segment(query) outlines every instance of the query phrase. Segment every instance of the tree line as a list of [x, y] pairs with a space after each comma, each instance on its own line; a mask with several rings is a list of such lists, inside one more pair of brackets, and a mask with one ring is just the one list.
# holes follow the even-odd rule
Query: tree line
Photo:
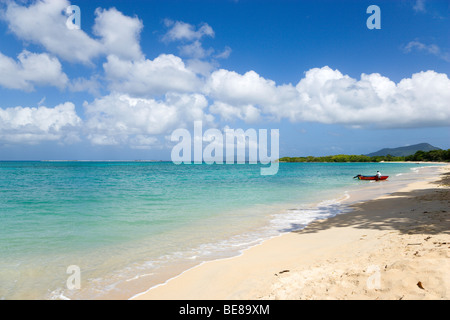
[[343, 155], [345, 154], [317, 157], [310, 156], [304, 157], [284, 157], [279, 159], [280, 162], [370, 162], [393, 161], [422, 161], [445, 162], [450, 162], [450, 149], [445, 150], [434, 150], [426, 152], [424, 151], [417, 151], [414, 155], [404, 156], [394, 156], [390, 155], [382, 156], [351, 155]]

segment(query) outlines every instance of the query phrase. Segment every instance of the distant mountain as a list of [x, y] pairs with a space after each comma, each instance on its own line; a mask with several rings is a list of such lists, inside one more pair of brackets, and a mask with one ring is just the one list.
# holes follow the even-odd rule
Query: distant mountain
[[402, 147], [394, 148], [385, 148], [373, 153], [367, 154], [367, 156], [386, 156], [389, 154], [393, 156], [406, 156], [415, 154], [418, 151], [423, 151], [427, 152], [433, 150], [441, 150], [440, 148], [436, 147], [433, 146], [427, 143], [421, 143], [419, 144]]

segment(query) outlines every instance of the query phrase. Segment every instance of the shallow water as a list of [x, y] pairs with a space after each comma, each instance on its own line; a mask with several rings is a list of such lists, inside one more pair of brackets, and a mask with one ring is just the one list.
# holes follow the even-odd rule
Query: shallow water
[[[0, 299], [78, 299], [127, 298], [178, 273], [203, 261], [232, 256], [253, 245], [278, 234], [303, 227], [315, 219], [330, 217], [345, 211], [345, 203], [391, 192], [399, 187], [436, 171], [434, 166], [419, 170], [417, 164], [393, 163], [281, 163], [278, 174], [271, 176], [260, 176], [260, 165], [245, 164], [223, 165], [175, 165], [169, 162], [0, 162]], [[351, 179], [357, 174], [373, 174], [377, 170], [390, 177], [388, 181], [371, 183]], [[71, 275], [67, 268], [72, 265], [78, 266], [81, 272], [81, 289], [69, 290], [67, 284]]]

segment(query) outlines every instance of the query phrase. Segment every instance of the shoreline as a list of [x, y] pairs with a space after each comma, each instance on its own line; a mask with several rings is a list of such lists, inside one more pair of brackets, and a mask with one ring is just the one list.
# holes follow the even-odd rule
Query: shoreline
[[[450, 171], [450, 165], [440, 167], [441, 174], [434, 179], [410, 183], [408, 186], [387, 195], [380, 196], [372, 200], [348, 204], [352, 211], [322, 220], [316, 220], [301, 230], [288, 232], [264, 241], [246, 250], [237, 256], [202, 263], [129, 299], [155, 299], [155, 300], [189, 299], [450, 299], [450, 276], [441, 270], [449, 270], [449, 250], [444, 246], [450, 242], [448, 221], [448, 212], [444, 209], [437, 210], [439, 206], [438, 199], [422, 201], [418, 197], [430, 197], [432, 192], [443, 191], [448, 199], [448, 187], [437, 186], [436, 181]], [[411, 264], [398, 264], [403, 266], [392, 270], [388, 267], [388, 261], [379, 262], [392, 254], [393, 259], [403, 255], [411, 250], [425, 247], [417, 237], [424, 236], [426, 244], [433, 244], [430, 239], [435, 238], [441, 249], [427, 246], [426, 253], [436, 258], [425, 260], [429, 262], [438, 259], [439, 263], [423, 270], [427, 274], [439, 274], [442, 289], [430, 292], [429, 284], [435, 280], [418, 280], [406, 289], [402, 286], [388, 285], [394, 275], [399, 276], [394, 270], [402, 269], [400, 278], [408, 278], [409, 274], [416, 272], [419, 267], [413, 263], [415, 272], [411, 270]], [[444, 229], [438, 233], [427, 230], [419, 235], [413, 232], [412, 236], [398, 227], [403, 226], [401, 220], [403, 219], [405, 224], [410, 220], [419, 219], [417, 208], [432, 203], [437, 211], [442, 211], [439, 219], [444, 220]], [[376, 281], [377, 288], [368, 290], [366, 281], [381, 279], [381, 285]], [[412, 258], [419, 260], [420, 250], [416, 250]], [[406, 238], [417, 244], [402, 244]], [[400, 288], [407, 293], [403, 294], [397, 292]], [[360, 215], [362, 210], [366, 214], [362, 218]], [[360, 261], [363, 255], [366, 264]], [[390, 224], [384, 221], [398, 221]], [[448, 208], [448, 201], [443, 208]], [[423, 289], [416, 284], [420, 282]], [[409, 217], [402, 217], [408, 213]]]

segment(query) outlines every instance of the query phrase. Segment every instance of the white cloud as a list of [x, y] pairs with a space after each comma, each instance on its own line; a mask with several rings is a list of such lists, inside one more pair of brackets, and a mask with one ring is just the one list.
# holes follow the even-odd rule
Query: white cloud
[[220, 53], [215, 55], [215, 58], [220, 59], [227, 59], [230, 55], [232, 51], [232, 49], [228, 46], [226, 46], [224, 50]]
[[211, 108], [211, 112], [219, 114], [226, 119], [237, 118], [246, 120], [245, 110], [250, 104], [254, 109], [251, 114], [272, 119], [288, 119], [293, 122], [314, 122], [365, 127], [407, 127], [446, 126], [450, 125], [450, 81], [446, 75], [430, 71], [413, 74], [411, 78], [402, 79], [398, 84], [378, 74], [362, 74], [359, 80], [350, 77], [328, 67], [310, 69], [296, 86], [289, 85], [277, 85], [273, 81], [263, 78], [253, 71], [248, 72], [243, 75], [225, 70], [214, 71], [206, 85], [205, 92], [216, 101]]
[[411, 41], [405, 46], [405, 50], [408, 52], [409, 52], [414, 48], [418, 50], [423, 51], [421, 50], [428, 52], [428, 53], [436, 55], [440, 53], [440, 49], [437, 45], [433, 44], [429, 45], [426, 45], [420, 42], [416, 41]]
[[62, 72], [62, 68], [60, 62], [54, 57], [50, 57], [47, 53], [37, 54], [24, 50], [18, 56], [17, 61], [0, 53], [0, 86], [11, 89], [19, 89], [27, 91], [33, 91], [35, 86], [53, 86], [62, 89], [68, 84], [68, 78], [66, 74]]
[[209, 25], [205, 23], [201, 24], [199, 28], [196, 29], [194, 25], [180, 21], [175, 22], [171, 20], [167, 19], [165, 21], [165, 25], [170, 28], [164, 36], [162, 40], [167, 42], [184, 40], [190, 41], [199, 40], [206, 36], [210, 37], [214, 37], [215, 34], [213, 30]]
[[211, 113], [220, 115], [220, 118], [225, 121], [231, 121], [237, 118], [243, 120], [248, 123], [255, 123], [262, 119], [261, 118], [260, 110], [251, 104], [245, 105], [234, 106], [220, 101], [216, 101], [211, 105], [209, 109]]
[[271, 101], [274, 96], [274, 93], [276, 86], [274, 81], [268, 80], [261, 77], [254, 71], [250, 71], [242, 75], [235, 72], [221, 69], [212, 73], [206, 85], [205, 89], [209, 96], [218, 100], [231, 103], [250, 104], [263, 104]]
[[[232, 71], [220, 70], [213, 72], [204, 87], [197, 87], [197, 93], [166, 92], [161, 100], [149, 97], [138, 98], [125, 90], [117, 91], [84, 104], [84, 122], [76, 113], [73, 103], [66, 103], [51, 109], [46, 107], [0, 109], [0, 142], [37, 143], [44, 140], [65, 141], [76, 141], [81, 134], [95, 145], [127, 145], [132, 148], [146, 149], [160, 147], [159, 135], [165, 136], [175, 129], [191, 127], [194, 121], [202, 120], [205, 127], [214, 127], [222, 121], [228, 122], [237, 119], [252, 123], [267, 119], [287, 119], [293, 122], [316, 122], [330, 124], [339, 124], [355, 127], [395, 128], [404, 127], [450, 126], [450, 81], [447, 75], [429, 71], [417, 73], [396, 83], [380, 74], [362, 74], [359, 80], [327, 67], [309, 69], [295, 87], [291, 84], [279, 85], [251, 71], [242, 75]], [[218, 123], [212, 116], [218, 116]]]
[[312, 121], [324, 123], [336, 123], [348, 125], [383, 127], [418, 127], [450, 124], [450, 82], [447, 75], [429, 71], [415, 74], [410, 78], [403, 79], [397, 84], [385, 77], [378, 74], [362, 75], [360, 81], [343, 75], [338, 71], [326, 67], [319, 69], [313, 69], [307, 72], [304, 78], [298, 83], [297, 89], [306, 102], [300, 105], [292, 121]]
[[217, 62], [215, 61], [207, 61], [199, 59], [187, 59], [186, 62], [186, 68], [199, 75], [201, 75], [206, 78], [209, 77], [213, 70], [217, 68], [218, 66]]
[[73, 142], [78, 140], [78, 130], [83, 121], [76, 115], [75, 107], [72, 103], [68, 102], [49, 109], [43, 105], [36, 108], [24, 107], [20, 107], [0, 109], [0, 141], [8, 143], [22, 143], [35, 144], [44, 141], [56, 141]]
[[[298, 93], [292, 85], [281, 85], [277, 86], [275, 82], [271, 80], [263, 78], [254, 71], [249, 71], [242, 75], [232, 71], [221, 69], [212, 73], [205, 86], [205, 93], [217, 102], [221, 102], [239, 109], [246, 108], [250, 105], [259, 109], [261, 113], [271, 117], [279, 119], [286, 116], [291, 103], [298, 103]], [[247, 113], [247, 110], [241, 110], [239, 114]], [[256, 109], [251, 114], [256, 114]]]
[[203, 112], [208, 103], [204, 96], [197, 94], [167, 94], [164, 101], [158, 101], [153, 99], [135, 98], [125, 94], [114, 93], [107, 96], [97, 99], [93, 102], [84, 104], [86, 119], [86, 124], [85, 128], [88, 137], [93, 144], [100, 145], [112, 145], [127, 144], [133, 147], [148, 147], [157, 142], [152, 136], [155, 135], [166, 134], [179, 127], [185, 127], [196, 120], [202, 120], [206, 122], [211, 122], [212, 118]]
[[141, 59], [143, 55], [140, 48], [139, 39], [143, 24], [137, 17], [129, 17], [125, 16], [114, 8], [107, 10], [97, 9], [95, 13], [96, 17], [92, 32], [100, 38], [93, 38], [83, 31], [83, 23], [80, 29], [70, 29], [65, 25], [68, 18], [64, 13], [70, 2], [66, 0], [41, 0], [33, 3], [28, 6], [23, 6], [13, 2], [8, 2], [6, 9], [2, 14], [3, 18], [8, 24], [9, 29], [20, 39], [41, 45], [49, 52], [69, 62], [79, 62], [85, 64], [92, 64], [94, 59], [101, 56], [113, 54], [123, 59]]
[[94, 76], [88, 79], [82, 77], [76, 78], [70, 81], [68, 88], [73, 92], [88, 92], [93, 95], [95, 96], [99, 96], [100, 94], [100, 90], [102, 86], [100, 81], [99, 81], [98, 77]]
[[8, 2], [6, 10], [3, 15], [8, 24], [10, 30], [21, 39], [42, 45], [45, 49], [61, 58], [65, 60], [74, 62], [91, 63], [91, 60], [101, 54], [103, 50], [101, 43], [91, 38], [82, 30], [71, 30], [65, 26], [68, 17], [63, 14], [71, 2], [64, 0], [42, 0], [34, 3], [27, 7], [19, 5], [14, 2]]
[[108, 56], [107, 61], [103, 66], [105, 70], [106, 79], [110, 82], [110, 90], [141, 96], [160, 95], [169, 92], [194, 92], [201, 86], [201, 82], [197, 77], [195, 73], [187, 68], [181, 58], [168, 54], [162, 54], [153, 60], [145, 59], [137, 61], [130, 61], [122, 60], [114, 56]]
[[411, 41], [406, 45], [403, 47], [405, 53], [409, 53], [413, 51], [414, 50], [421, 52], [423, 52], [434, 55], [448, 62], [450, 62], [450, 54], [447, 52], [443, 52], [440, 48], [440, 47], [435, 44], [432, 44], [428, 45], [416, 40], [415, 41]]
[[180, 55], [185, 56], [187, 56], [196, 59], [201, 59], [210, 56], [214, 51], [212, 48], [205, 50], [200, 42], [200, 41], [197, 40], [192, 43], [184, 45], [179, 47], [180, 51]]
[[152, 136], [144, 135], [136, 135], [129, 140], [130, 146], [131, 148], [136, 149], [143, 149], [145, 150], [160, 147], [159, 141], [156, 137]]
[[96, 16], [95, 23], [93, 30], [96, 35], [100, 37], [106, 53], [115, 55], [122, 59], [136, 60], [144, 58], [139, 43], [140, 39], [140, 33], [143, 27], [142, 21], [140, 21], [137, 17], [133, 18], [125, 16], [114, 8], [108, 10], [98, 9], [95, 12]]
[[417, 12], [426, 12], [425, 5], [425, 0], [416, 0], [416, 1], [413, 7], [413, 10]]
[[213, 55], [215, 53], [215, 49], [211, 48], [205, 49], [201, 41], [206, 37], [214, 37], [215, 35], [214, 31], [211, 26], [205, 23], [201, 24], [197, 29], [194, 25], [181, 21], [173, 21], [165, 18], [165, 24], [169, 29], [163, 37], [162, 39], [165, 43], [178, 41], [182, 43], [178, 47], [180, 56], [188, 58], [192, 60], [209, 59], [213, 58], [220, 59], [227, 59], [231, 53], [231, 48], [227, 47], [220, 53]]

